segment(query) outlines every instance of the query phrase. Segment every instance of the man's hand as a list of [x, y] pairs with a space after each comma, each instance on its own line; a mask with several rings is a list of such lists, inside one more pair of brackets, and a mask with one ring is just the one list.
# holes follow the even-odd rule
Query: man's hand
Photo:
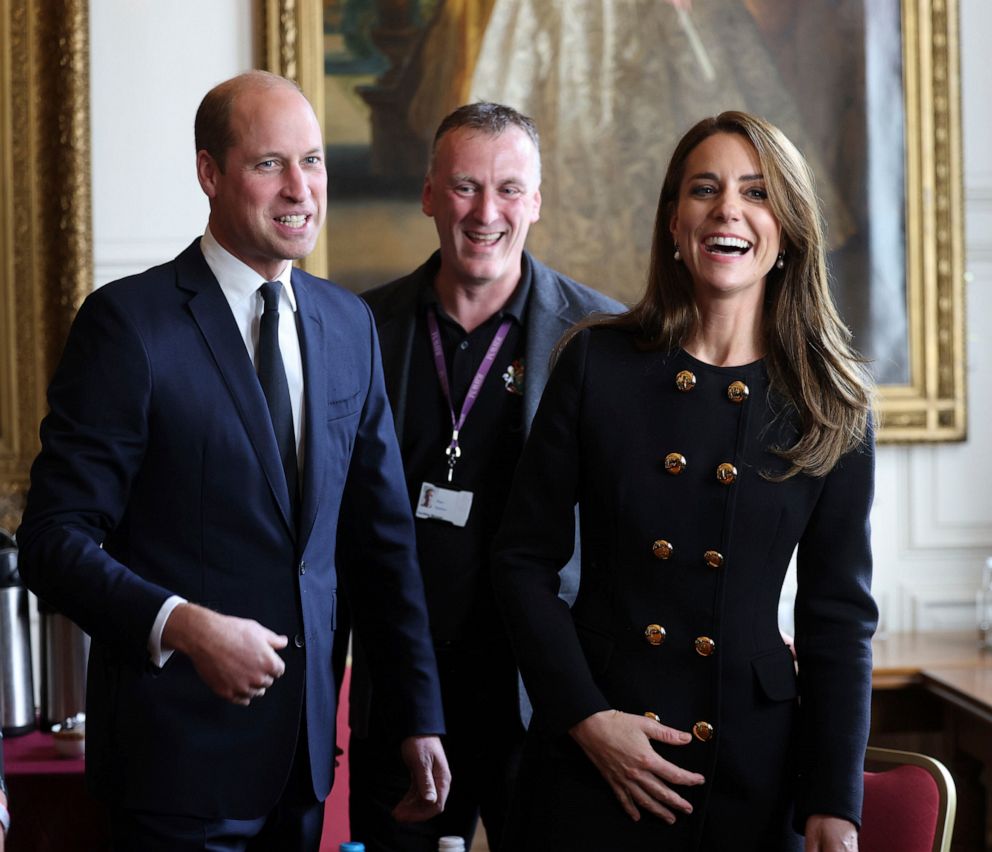
[[420, 822], [435, 816], [443, 811], [449, 790], [451, 778], [445, 754], [439, 736], [415, 736], [404, 739], [401, 745], [401, 755], [411, 774], [411, 786], [391, 813], [398, 822]]
[[858, 839], [856, 827], [849, 821], [840, 818], [823, 815], [814, 814], [807, 819], [805, 830], [805, 852], [858, 852]]
[[651, 746], [651, 739], [674, 745], [685, 745], [691, 741], [691, 735], [668, 727], [649, 718], [608, 710], [593, 714], [572, 727], [569, 733], [579, 744], [610, 785], [624, 810], [635, 822], [640, 819], [639, 807], [672, 824], [675, 820], [674, 810], [691, 814], [693, 806], [670, 788], [670, 784], [693, 786], [705, 783], [702, 775], [684, 770], [660, 757]]
[[195, 604], [182, 603], [167, 618], [162, 637], [163, 648], [171, 648], [188, 655], [202, 680], [219, 696], [234, 703], [247, 706], [252, 699], [260, 697], [285, 672], [285, 663], [275, 651], [287, 647], [287, 636], [278, 635], [252, 620], [222, 615]]

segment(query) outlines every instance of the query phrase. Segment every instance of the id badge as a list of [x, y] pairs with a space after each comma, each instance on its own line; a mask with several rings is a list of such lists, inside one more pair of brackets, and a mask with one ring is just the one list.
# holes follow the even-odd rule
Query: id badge
[[473, 498], [473, 493], [469, 491], [461, 491], [445, 488], [425, 481], [421, 487], [416, 509], [415, 516], [422, 519], [435, 519], [447, 522], [459, 527], [464, 527], [467, 522]]

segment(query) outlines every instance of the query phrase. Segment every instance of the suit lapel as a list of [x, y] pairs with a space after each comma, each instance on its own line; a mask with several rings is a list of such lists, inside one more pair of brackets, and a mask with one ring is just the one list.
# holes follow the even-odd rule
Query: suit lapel
[[550, 279], [550, 271], [525, 253], [523, 262], [531, 264], [533, 275], [526, 324], [524, 403], [525, 433], [528, 433], [550, 373], [550, 356], [555, 345], [564, 333], [574, 323], [566, 314], [567, 304], [562, 294]]
[[193, 294], [187, 305], [204, 338], [234, 402], [235, 407], [257, 455], [265, 476], [276, 499], [288, 528], [295, 535], [286, 481], [264, 396], [227, 300], [202, 255], [197, 241], [177, 258], [177, 285]]
[[396, 433], [401, 446], [409, 386], [410, 361], [416, 324], [416, 314], [421, 288], [410, 279], [419, 279], [415, 273], [391, 289], [388, 302], [382, 303], [388, 306], [381, 314], [381, 319], [377, 318], [377, 326], [387, 394], [392, 408]]
[[333, 357], [333, 353], [327, 351], [328, 337], [313, 304], [309, 281], [295, 268], [292, 275], [293, 290], [297, 301], [297, 321], [304, 372], [305, 439], [304, 443], [302, 481], [303, 486], [299, 521], [300, 539], [304, 547], [313, 527], [319, 506], [320, 491], [319, 486], [323, 482], [324, 460], [327, 449], [322, 426], [327, 416], [327, 388], [326, 359]]

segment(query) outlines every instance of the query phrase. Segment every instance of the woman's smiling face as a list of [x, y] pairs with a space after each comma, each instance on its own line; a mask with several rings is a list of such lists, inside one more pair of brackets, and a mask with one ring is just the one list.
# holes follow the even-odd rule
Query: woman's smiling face
[[728, 295], [764, 284], [765, 278], [775, 263], [782, 244], [782, 229], [771, 208], [757, 152], [747, 139], [739, 134], [721, 132], [709, 136], [693, 149], [686, 160], [676, 211], [670, 222], [670, 229], [686, 268], [691, 275], [697, 295], [702, 295], [701, 288], [709, 289], [713, 295]]

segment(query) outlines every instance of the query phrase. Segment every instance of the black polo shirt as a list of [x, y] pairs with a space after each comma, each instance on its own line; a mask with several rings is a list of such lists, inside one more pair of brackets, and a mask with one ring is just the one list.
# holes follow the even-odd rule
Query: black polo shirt
[[[480, 639], [488, 629], [501, 634], [489, 576], [489, 548], [500, 522], [524, 440], [523, 386], [526, 306], [531, 287], [531, 272], [525, 263], [520, 283], [506, 306], [469, 334], [444, 312], [431, 285], [424, 288], [418, 308], [410, 364], [410, 380], [403, 434], [402, 451], [411, 505], [415, 509], [423, 482], [474, 494], [466, 526], [460, 528], [444, 520], [416, 518], [417, 544], [434, 640], [441, 644], [469, 637]], [[436, 311], [456, 419], [460, 414], [462, 403], [502, 320], [512, 319], [508, 332], [458, 437], [462, 453], [454, 468], [452, 482], [448, 483], [448, 463], [445, 451], [452, 437], [451, 415], [437, 375], [426, 317], [429, 310]]]

